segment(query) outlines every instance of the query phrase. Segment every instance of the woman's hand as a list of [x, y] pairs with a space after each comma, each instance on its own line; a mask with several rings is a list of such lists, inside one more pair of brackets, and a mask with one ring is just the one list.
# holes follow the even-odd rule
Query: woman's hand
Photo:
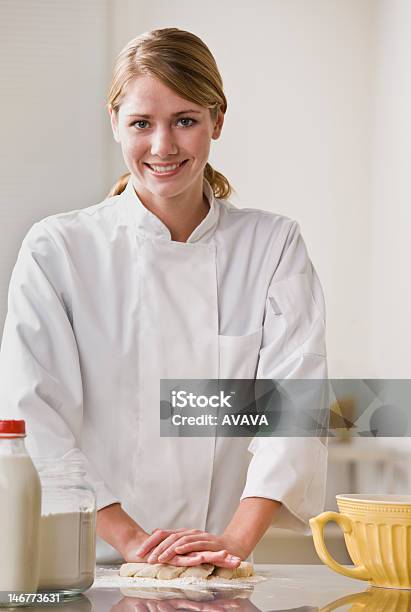
[[[150, 537], [149, 534], [144, 534], [143, 536], [138, 531], [134, 534], [129, 533], [128, 538], [120, 548], [119, 546], [119, 551], [123, 557], [126, 562], [133, 562], [137, 563], [142, 562], [148, 562], [147, 556], [145, 553], [141, 554], [140, 550], [145, 543]], [[195, 560], [189, 558], [187, 565], [191, 565], [195, 564]], [[178, 561], [178, 555], [174, 558]], [[180, 565], [185, 565], [185, 563], [180, 563]]]
[[[148, 562], [147, 555], [151, 556], [152, 549], [158, 545], [171, 534], [176, 538], [185, 533], [196, 533], [196, 530], [179, 529], [171, 531], [157, 530], [151, 535], [147, 534], [121, 507], [117, 502], [97, 512], [97, 534], [118, 550], [126, 562]], [[237, 567], [240, 562], [225, 550], [211, 550], [199, 553], [178, 554], [174, 552], [168, 562], [174, 565], [183, 566], [194, 566], [203, 563], [210, 563], [223, 567]]]
[[210, 563], [222, 567], [235, 568], [240, 564], [241, 560], [246, 558], [247, 554], [239, 541], [227, 536], [217, 536], [204, 531], [191, 529], [165, 530], [156, 529], [137, 551], [138, 556], [145, 556], [148, 563], [168, 563], [176, 565], [195, 565], [203, 563]]
[[[227, 551], [223, 550], [222, 551], [212, 552], [210, 551], [202, 553], [190, 553], [186, 555], [180, 555], [173, 553], [171, 557], [167, 562], [173, 565], [188, 567], [198, 565], [204, 563], [209, 563], [225, 567], [235, 567], [240, 563], [233, 564]], [[149, 562], [147, 556], [151, 554], [141, 553], [142, 543], [141, 534], [136, 534], [135, 537], [131, 535], [125, 544], [121, 547], [120, 552], [126, 562]], [[146, 541], [152, 536], [146, 535]], [[180, 530], [184, 532], [187, 530]]]

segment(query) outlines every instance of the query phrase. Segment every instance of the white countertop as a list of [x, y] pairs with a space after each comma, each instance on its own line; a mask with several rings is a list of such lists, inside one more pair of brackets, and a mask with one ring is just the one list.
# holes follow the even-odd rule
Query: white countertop
[[[297, 610], [304, 612], [339, 610], [347, 610], [347, 603], [367, 602], [366, 610], [374, 610], [374, 604], [382, 610], [393, 604], [400, 605], [399, 610], [411, 609], [411, 591], [398, 591], [372, 588], [370, 591], [368, 583], [347, 578], [335, 573], [323, 565], [267, 565], [255, 565], [256, 573], [265, 576], [267, 580], [253, 585], [253, 590], [233, 593], [237, 610], [234, 612], [283, 611]], [[165, 612], [159, 600], [167, 595], [161, 590], [154, 591], [152, 599], [149, 591], [137, 593], [135, 597], [124, 596], [118, 588], [100, 588], [96, 584], [84, 594], [83, 599], [64, 607], [65, 611], [92, 612]], [[225, 606], [222, 597], [227, 598], [227, 593], [216, 592], [214, 601], [200, 602], [191, 601], [186, 609], [210, 612], [215, 608], [216, 612], [221, 612]], [[182, 599], [192, 598], [187, 591], [176, 590], [168, 593], [167, 610], [183, 609]], [[341, 602], [341, 606], [335, 606], [335, 601], [352, 595], [352, 601]], [[179, 601], [173, 606], [170, 596]]]

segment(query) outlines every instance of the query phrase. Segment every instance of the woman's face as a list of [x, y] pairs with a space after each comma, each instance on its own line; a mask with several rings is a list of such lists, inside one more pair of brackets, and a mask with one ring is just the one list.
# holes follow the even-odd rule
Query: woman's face
[[120, 143], [125, 162], [134, 179], [134, 184], [142, 197], [153, 195], [166, 198], [177, 196], [199, 185], [202, 190], [203, 171], [208, 159], [211, 140], [219, 137], [224, 119], [224, 114], [220, 110], [217, 117], [213, 122], [209, 109], [182, 98], [158, 80], [150, 76], [140, 75], [128, 83], [117, 114], [109, 108], [115, 140]]

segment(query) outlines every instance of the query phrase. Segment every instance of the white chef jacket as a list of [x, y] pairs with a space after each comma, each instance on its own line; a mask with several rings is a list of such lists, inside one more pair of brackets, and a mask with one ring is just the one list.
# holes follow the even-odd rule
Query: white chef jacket
[[88, 477], [96, 492], [98, 509], [117, 501], [148, 532], [155, 528], [198, 528], [221, 534], [242, 498], [254, 496], [279, 500], [283, 504], [275, 519], [276, 526], [309, 533], [308, 519], [322, 511], [324, 502], [327, 450], [318, 438], [160, 438], [160, 378], [326, 378], [324, 307], [322, 291], [296, 222], [279, 215], [255, 209], [238, 209], [226, 200], [216, 199], [206, 179], [203, 188], [211, 209], [185, 243], [173, 241], [167, 227], [140, 202], [130, 180], [124, 192], [88, 208], [50, 216], [33, 225], [23, 241], [10, 283], [8, 309], [0, 355], [0, 411], [4, 418], [25, 418], [28, 431], [27, 445], [32, 456], [85, 458]]

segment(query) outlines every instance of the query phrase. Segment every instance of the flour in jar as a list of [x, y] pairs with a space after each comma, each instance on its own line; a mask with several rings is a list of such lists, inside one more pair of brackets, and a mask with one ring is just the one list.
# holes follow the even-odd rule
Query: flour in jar
[[93, 584], [95, 569], [95, 511], [90, 511], [67, 512], [46, 514], [41, 517], [40, 532], [40, 573], [39, 590], [84, 590]]

